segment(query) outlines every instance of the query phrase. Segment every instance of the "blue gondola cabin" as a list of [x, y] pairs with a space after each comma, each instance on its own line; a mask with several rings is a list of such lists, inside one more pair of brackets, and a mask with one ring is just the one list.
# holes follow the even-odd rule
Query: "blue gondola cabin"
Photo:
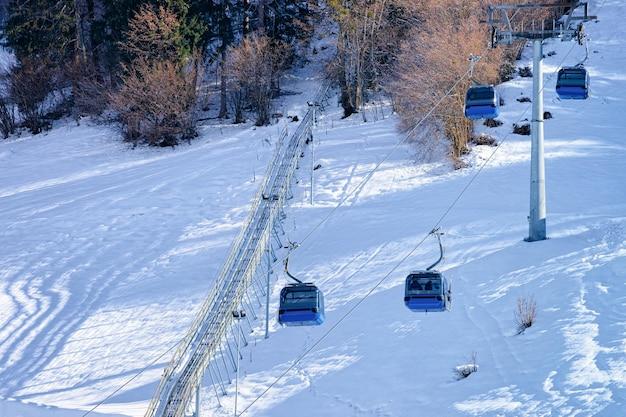
[[281, 325], [290, 326], [304, 326], [319, 325], [323, 323], [325, 319], [324, 310], [324, 299], [323, 294], [315, 285], [308, 283], [289, 284], [281, 290], [280, 297], [280, 303], [278, 320]]
[[405, 304], [411, 311], [420, 312], [439, 312], [449, 310], [451, 305], [451, 289], [449, 284], [445, 277], [439, 272], [435, 271], [413, 271], [407, 277], [405, 283], [405, 295], [404, 300]]
[[500, 113], [499, 95], [493, 85], [481, 85], [479, 86], [474, 86], [469, 88], [466, 94], [464, 114], [466, 118], [473, 120], [484, 119], [492, 119], [498, 117]]
[[588, 98], [589, 92], [589, 75], [586, 69], [582, 67], [564, 67], [559, 70], [556, 85], [556, 91], [560, 99], [579, 99], [583, 100]]

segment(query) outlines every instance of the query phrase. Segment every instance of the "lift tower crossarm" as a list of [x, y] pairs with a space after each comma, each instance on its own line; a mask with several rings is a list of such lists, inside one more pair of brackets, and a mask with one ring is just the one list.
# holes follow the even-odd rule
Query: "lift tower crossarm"
[[[546, 205], [543, 106], [543, 39], [560, 38], [564, 40], [570, 40], [576, 37], [581, 38], [582, 28], [582, 22], [596, 18], [588, 15], [588, 5], [586, 1], [573, 0], [559, 4], [536, 3], [515, 5], [505, 4], [487, 6], [487, 24], [491, 26], [491, 45], [494, 49], [499, 44], [510, 44], [517, 40], [533, 40], [533, 88], [531, 134], [531, 161], [529, 227], [529, 234], [526, 240], [532, 242], [546, 239]], [[512, 20], [520, 11], [525, 10], [555, 9], [562, 8], [566, 13], [560, 18], [547, 21], [543, 19], [539, 22], [532, 22], [530, 30], [521, 21], [518, 28]], [[574, 11], [583, 6], [583, 17], [573, 17]], [[580, 21], [575, 28], [571, 28], [573, 20]]]

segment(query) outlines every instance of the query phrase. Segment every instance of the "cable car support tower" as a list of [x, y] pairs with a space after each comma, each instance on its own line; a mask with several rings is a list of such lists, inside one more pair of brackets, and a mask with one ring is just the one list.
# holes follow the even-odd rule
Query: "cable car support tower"
[[[526, 240], [532, 242], [546, 239], [546, 201], [545, 180], [543, 98], [543, 70], [542, 66], [543, 54], [543, 40], [553, 38], [560, 38], [565, 41], [576, 39], [581, 43], [583, 38], [583, 27], [582, 23], [597, 17], [588, 15], [588, 3], [581, 1], [570, 1], [557, 4], [529, 4], [511, 5], [505, 4], [487, 6], [487, 23], [491, 28], [491, 47], [495, 48], [500, 44], [510, 45], [517, 40], [533, 41], [533, 88], [531, 134], [531, 167], [530, 190], [529, 234]], [[516, 24], [515, 17], [524, 15], [524, 11], [545, 11], [563, 15], [558, 19], [542, 19], [538, 21], [532, 20], [530, 27], [524, 25], [524, 20]], [[580, 8], [584, 9], [582, 16], [574, 16], [574, 12]]]

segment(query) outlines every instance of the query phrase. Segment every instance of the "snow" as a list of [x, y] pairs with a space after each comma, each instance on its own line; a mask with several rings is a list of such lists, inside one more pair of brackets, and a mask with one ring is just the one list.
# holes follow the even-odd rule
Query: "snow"
[[[526, 244], [529, 184], [530, 137], [509, 134], [513, 123], [530, 116], [529, 104], [514, 101], [521, 93], [530, 97], [531, 79], [517, 78], [499, 87], [505, 100], [499, 128], [476, 127], [498, 138], [501, 147], [476, 146], [467, 158], [470, 168], [456, 171], [442, 158], [424, 159], [418, 142], [400, 146], [363, 187], [359, 188], [290, 258], [290, 271], [308, 281], [315, 281], [325, 293], [327, 323], [314, 328], [281, 328], [272, 316], [270, 340], [264, 340], [260, 321], [244, 353], [238, 403], [240, 412], [274, 384], [244, 415], [261, 417], [302, 416], [620, 416], [626, 405], [626, 190], [624, 124], [626, 80], [623, 24], [626, 4], [607, 0], [599, 11], [599, 22], [585, 25], [590, 38], [591, 97], [586, 101], [559, 101], [554, 93], [555, 71], [560, 64], [575, 65], [584, 55], [584, 48], [569, 42], [548, 42], [544, 49], [557, 54], [546, 58], [545, 107], [555, 118], [545, 121], [548, 224], [549, 240]], [[198, 141], [172, 149], [127, 149], [110, 129], [86, 124], [58, 126], [47, 135], [0, 141], [0, 397], [0, 417], [80, 416], [169, 349], [186, 331], [245, 216], [280, 128], [205, 126]], [[289, 240], [299, 242], [353, 189], [402, 137], [389, 107], [369, 108], [365, 124], [360, 114], [343, 120], [333, 99], [317, 125], [315, 205], [309, 205], [308, 155], [304, 161], [284, 225]], [[425, 267], [437, 257], [436, 240], [429, 238], [395, 270], [396, 265], [420, 242], [494, 151], [493, 157], [442, 222], [446, 255], [442, 268], [454, 288], [452, 310], [446, 313], [412, 314], [402, 303], [404, 277], [408, 271]], [[168, 359], [167, 355], [96, 409], [99, 416], [142, 416]], [[297, 72], [290, 89], [307, 93], [283, 98], [290, 114], [302, 114], [317, 82], [314, 65]], [[523, 334], [517, 336], [513, 314], [518, 296], [535, 296], [538, 309], [537, 322]], [[235, 384], [231, 384], [219, 407], [208, 377], [203, 388], [203, 415], [233, 415]], [[467, 362], [474, 351], [479, 371], [458, 382], [453, 369]], [[275, 313], [279, 288], [286, 282], [277, 264], [270, 310]], [[360, 306], [350, 311], [385, 275], [390, 274]], [[280, 380], [276, 379], [310, 348], [311, 352]], [[519, 66], [531, 63], [528, 47]]]

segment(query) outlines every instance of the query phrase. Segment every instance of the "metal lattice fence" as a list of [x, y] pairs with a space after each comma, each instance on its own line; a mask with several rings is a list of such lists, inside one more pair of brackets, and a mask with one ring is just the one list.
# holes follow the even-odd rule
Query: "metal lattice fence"
[[[235, 320], [232, 313], [243, 303], [252, 304], [247, 293], [254, 284], [254, 279], [263, 262], [263, 257], [273, 253], [271, 233], [280, 228], [284, 205], [291, 194], [291, 181], [306, 143], [311, 136], [314, 119], [314, 108], [310, 108], [293, 134], [289, 136], [286, 129], [280, 134], [274, 153], [241, 231], [231, 246], [229, 254], [221, 269], [215, 284], [203, 304], [186, 335], [177, 348], [163, 375], [146, 413], [145, 417], [183, 417], [194, 392], [211, 361], [219, 354], [226, 364], [224, 351]], [[323, 101], [329, 89], [329, 83], [325, 83], [316, 95], [315, 104]]]

